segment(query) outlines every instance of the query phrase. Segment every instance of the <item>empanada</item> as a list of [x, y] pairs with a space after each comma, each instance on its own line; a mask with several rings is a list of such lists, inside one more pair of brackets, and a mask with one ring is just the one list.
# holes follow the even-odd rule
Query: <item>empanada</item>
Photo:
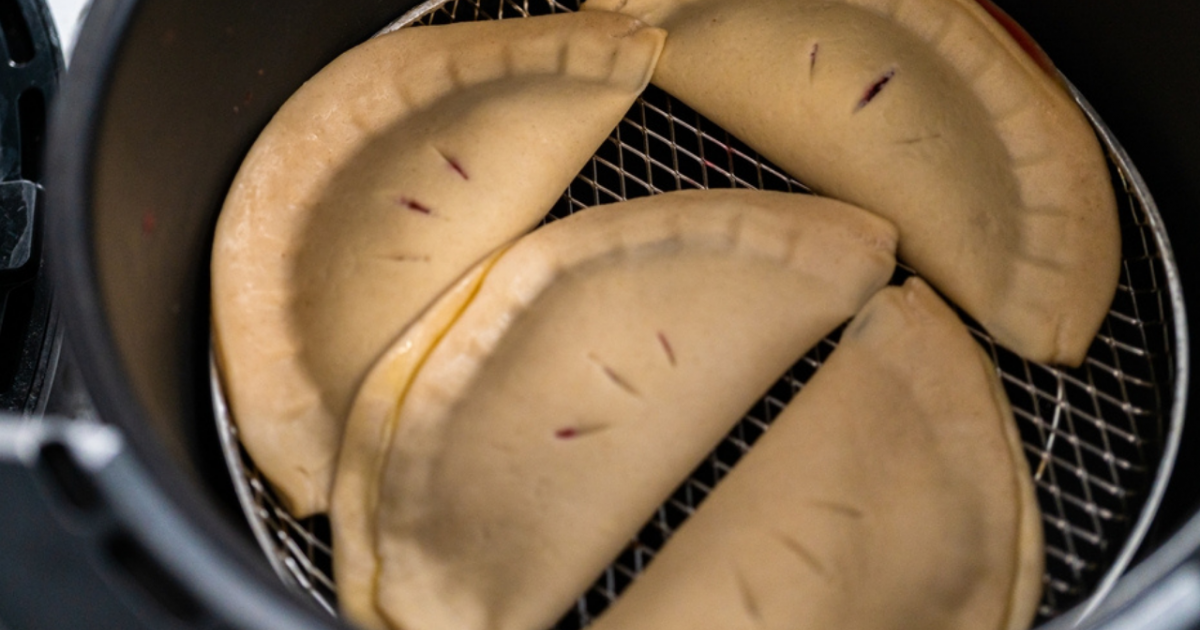
[[1016, 425], [994, 367], [952, 311], [918, 278], [881, 291], [848, 326], [836, 350], [759, 441], [667, 543], [644, 572], [593, 627], [597, 630], [750, 630], [788, 628], [845, 628], [883, 630], [1024, 630], [1031, 624], [1040, 597], [1043, 555], [1040, 517]]
[[975, 0], [587, 0], [584, 8], [617, 10], [668, 30], [669, 36], [652, 81], [708, 117], [819, 192], [860, 206], [893, 220], [900, 232], [899, 257], [980, 322], [1000, 343], [1031, 360], [1077, 365], [1083, 360], [1114, 296], [1120, 265], [1120, 238], [1113, 188], [1102, 151], [1091, 127], [1066, 90]]
[[[466, 283], [479, 282], [477, 294], [465, 301], [452, 297], [422, 317], [374, 367], [355, 400], [339, 465], [331, 511], [338, 596], [348, 616], [370, 627], [384, 627], [379, 611], [395, 629], [524, 630], [549, 626], [616, 555], [661, 502], [775, 380], [809, 348], [856, 311], [894, 272], [895, 229], [884, 220], [841, 202], [804, 195], [740, 190], [677, 192], [589, 209], [528, 234]], [[438, 341], [425, 319], [455, 320]], [[457, 289], [464, 297], [474, 290], [464, 283]]]
[[247, 155], [220, 215], [213, 252], [213, 320], [219, 364], [243, 443], [297, 517], [325, 509], [344, 419], [355, 391], [373, 361], [429, 302], [490, 251], [537, 224], [643, 90], [663, 43], [664, 32], [617, 14], [588, 14], [404, 29], [373, 39], [341, 56], [305, 84], [278, 112]]

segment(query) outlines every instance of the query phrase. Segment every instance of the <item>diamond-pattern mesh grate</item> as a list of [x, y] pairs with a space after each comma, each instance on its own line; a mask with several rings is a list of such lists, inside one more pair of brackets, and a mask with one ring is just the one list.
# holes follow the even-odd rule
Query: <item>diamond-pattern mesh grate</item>
[[[1118, 161], [1110, 160], [1118, 189], [1124, 256], [1120, 285], [1109, 314], [1082, 367], [1069, 369], [1028, 362], [993, 343], [977, 324], [967, 323], [997, 366], [1016, 415], [1043, 516], [1046, 545], [1045, 590], [1038, 621], [1049, 619], [1087, 598], [1114, 564], [1143, 508], [1171, 426], [1171, 393], [1174, 389], [1173, 313], [1159, 233], [1154, 230], [1148, 209]], [[679, 189], [730, 187], [805, 192], [807, 188], [677, 100], [652, 86], [636, 103], [547, 217], [547, 222], [590, 206]], [[839, 333], [834, 333], [803, 358], [758, 402], [728, 436], [656, 512], [640, 533], [557, 625], [560, 630], [581, 628], [598, 616], [643, 569], [669, 537], [743, 455], [836, 346]], [[286, 512], [237, 440], [234, 423], [222, 413], [217, 414], [234, 477], [261, 543], [278, 571], [332, 613], [336, 611], [336, 587], [332, 580], [329, 524], [324, 515], [298, 521]], [[577, 10], [577, 0], [451, 0], [428, 10], [416, 24], [514, 17]], [[896, 283], [912, 273], [902, 268], [896, 274]]]

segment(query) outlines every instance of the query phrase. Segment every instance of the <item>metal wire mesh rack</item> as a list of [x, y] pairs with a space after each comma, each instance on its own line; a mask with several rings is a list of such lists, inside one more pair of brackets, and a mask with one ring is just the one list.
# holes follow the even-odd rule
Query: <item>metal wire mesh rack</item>
[[[1156, 208], [1126, 156], [1085, 102], [1077, 96], [1107, 147], [1117, 191], [1123, 241], [1123, 265], [1119, 287], [1109, 314], [1082, 367], [1069, 369], [1029, 362], [996, 345], [978, 325], [967, 324], [997, 366], [1016, 415], [1043, 516], [1046, 545], [1045, 589], [1038, 622], [1057, 616], [1087, 599], [1099, 600], [1126, 567], [1145, 532], [1170, 469], [1181, 426], [1186, 364], [1186, 333], [1175, 265]], [[547, 222], [590, 206], [679, 189], [730, 187], [805, 192], [807, 188], [674, 98], [652, 87], [639, 99], [547, 217]], [[566, 630], [587, 626], [635, 579], [671, 535], [750, 448], [837, 345], [838, 332], [823, 341], [784, 375], [664, 504], [555, 627]], [[331, 613], [336, 613], [336, 586], [332, 578], [329, 522], [322, 516], [298, 520], [286, 511], [238, 441], [236, 426], [228, 415], [214, 368], [213, 380], [218, 426], [237, 489], [260, 544], [280, 576], [311, 596]], [[435, 0], [419, 6], [391, 27], [513, 17], [578, 10], [577, 0]], [[912, 273], [901, 267], [896, 282]]]

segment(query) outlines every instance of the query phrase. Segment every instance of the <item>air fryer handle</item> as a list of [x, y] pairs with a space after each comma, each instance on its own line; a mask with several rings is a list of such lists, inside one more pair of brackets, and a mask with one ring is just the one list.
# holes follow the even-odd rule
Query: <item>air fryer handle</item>
[[219, 549], [188, 522], [136, 459], [117, 428], [88, 421], [32, 420], [0, 413], [0, 503], [6, 512], [0, 521], [0, 629], [118, 628], [167, 630], [283, 628], [309, 630], [344, 628], [325, 614], [250, 577], [231, 562], [228, 550]]
[[1114, 612], [1104, 621], [1094, 626], [1087, 626], [1095, 630], [1200, 630], [1200, 551], [1193, 551], [1188, 559], [1143, 589], [1137, 598], [1130, 601], [1123, 607]]
[[112, 428], [88, 422], [35, 421], [13, 417], [0, 417], [0, 502], [7, 514], [0, 522], [0, 555], [6, 566], [0, 568], [0, 627], [27, 628], [192, 628], [201, 612], [195, 602], [157, 563], [125, 527], [109, 503], [96, 476], [129, 456], [118, 433]]

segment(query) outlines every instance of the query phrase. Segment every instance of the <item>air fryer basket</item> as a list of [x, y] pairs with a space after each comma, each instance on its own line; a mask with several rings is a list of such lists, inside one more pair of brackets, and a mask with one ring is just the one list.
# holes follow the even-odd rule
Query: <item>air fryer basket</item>
[[[1041, 508], [1046, 539], [1046, 568], [1039, 622], [1051, 619], [1082, 603], [1076, 614], [1084, 614], [1100, 601], [1128, 566], [1146, 534], [1172, 470], [1182, 428], [1187, 368], [1187, 334], [1178, 271], [1161, 217], [1140, 176], [1115, 138], [1080, 94], [1075, 95], [1107, 150], [1118, 200], [1123, 242], [1122, 274], [1116, 298], [1083, 366], [1075, 370], [1028, 362], [999, 346], [978, 326], [968, 321], [972, 331], [996, 364], [1015, 412]], [[652, 86], [636, 103], [547, 217], [547, 222], [594, 205], [680, 189], [729, 187], [804, 192], [807, 188], [671, 96]], [[717, 448], [671, 496], [556, 627], [580, 628], [599, 615], [651, 560], [658, 549], [750, 447], [837, 344], [837, 332], [819, 344], [776, 383]], [[219, 435], [239, 499], [259, 543], [279, 576], [332, 613], [336, 613], [336, 585], [332, 580], [329, 525], [323, 516], [299, 520], [288, 513], [238, 441], [236, 419], [229, 417], [214, 367], [210, 373]], [[509, 18], [579, 9], [577, 0], [429, 0], [384, 29], [458, 21]], [[895, 281], [912, 274], [901, 268]]]
[[[38, 561], [13, 572], [0, 602], [37, 607], [77, 622], [39, 627], [95, 627], [110, 618], [102, 611], [124, 608], [129, 627], [341, 628], [305, 591], [286, 588], [263, 558], [245, 524], [213, 423], [210, 382], [207, 263], [216, 213], [242, 156], [282, 101], [324, 64], [418, 3], [414, 0], [94, 0], [53, 113], [47, 157], [47, 260], [78, 373], [117, 451], [113, 460], [90, 461], [71, 431], [36, 431], [93, 477], [103, 502], [86, 515], [71, 508], [30, 455], [13, 469], [0, 451], [0, 489], [17, 478], [30, 483], [29, 502], [42, 501], [39, 520], [28, 520], [34, 510], [12, 510], [2, 531], [34, 532], [60, 560], [67, 537], [81, 554], [65, 582], [58, 562]], [[1160, 205], [1162, 223], [1149, 203], [1123, 208], [1127, 264], [1118, 310], [1135, 318], [1113, 319], [1100, 341], [1121, 370], [1060, 373], [1030, 365], [1031, 391], [1009, 381], [1009, 393], [1052, 413], [1022, 420], [1030, 447], [1050, 444], [1045, 476], [1053, 469], [1059, 490], [1088, 488], [1094, 503], [1063, 501], [1060, 522], [1101, 536], [1099, 560], [1059, 545], [1097, 594], [1111, 577], [1098, 563], [1123, 556], [1149, 516], [1134, 505], [1155, 500], [1174, 434], [1168, 430], [1183, 413], [1183, 393], [1197, 386], [1187, 377], [1188, 345], [1178, 286], [1194, 312], [1200, 305], [1200, 248], [1176, 250], [1178, 274], [1160, 234], [1163, 222], [1178, 244], [1200, 229], [1200, 91], [1200, 53], [1192, 36], [1200, 27], [1200, 6], [1193, 2], [1136, 3], [1129, 0], [1092, 0], [1083, 11], [1074, 0], [996, 0], [1025, 26], [1101, 113], [1132, 155]], [[1084, 627], [1181, 629], [1200, 620], [1200, 491], [1200, 458], [1181, 457], [1147, 538], [1146, 552]], [[664, 157], [659, 142], [608, 144], [600, 157], [630, 172], [622, 192], [603, 161], [585, 176], [614, 193], [638, 191], [637, 179], [659, 188], [672, 187], [649, 158], [673, 168], [676, 155], [694, 180], [756, 182], [757, 172], [729, 162], [720, 133], [671, 106], [680, 150]], [[1126, 430], [1110, 399], [1090, 401], [1090, 387], [1103, 392], [1116, 379], [1129, 391], [1138, 433]], [[105, 535], [114, 533], [123, 550], [140, 550], [118, 566], [97, 564]], [[325, 556], [305, 532], [290, 539], [319, 569]], [[1083, 440], [1099, 432], [1113, 447], [1111, 466]], [[1200, 427], [1188, 421], [1181, 436], [1185, 450], [1197, 447]], [[608, 196], [585, 182], [571, 191], [575, 200]], [[1064, 630], [1080, 608], [1075, 606], [1044, 626]], [[1125, 334], [1131, 326], [1156, 353], [1141, 353]], [[1146, 190], [1132, 169], [1117, 186]], [[130, 572], [154, 592], [128, 592]], [[156, 601], [174, 593], [191, 602], [188, 606]], [[96, 592], [75, 587], [88, 571]], [[660, 515], [668, 523], [682, 511], [675, 505]], [[1028, 450], [1034, 473], [1041, 464], [1039, 451]], [[1059, 610], [1084, 592], [1056, 599]], [[265, 517], [285, 518], [264, 502]], [[301, 566], [300, 556], [271, 556]], [[323, 523], [300, 523], [320, 535]], [[1153, 380], [1137, 366], [1154, 365]], [[1070, 528], [1075, 543], [1091, 541]], [[1048, 515], [1059, 505], [1051, 491]], [[1164, 610], [1180, 623], [1166, 625]]]

